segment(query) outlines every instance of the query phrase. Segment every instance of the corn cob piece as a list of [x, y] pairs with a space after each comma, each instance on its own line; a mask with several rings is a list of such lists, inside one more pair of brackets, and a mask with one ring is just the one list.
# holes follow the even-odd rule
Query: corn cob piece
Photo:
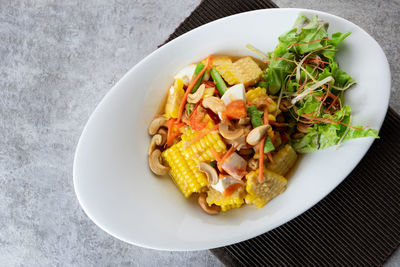
[[277, 105], [267, 94], [266, 89], [261, 87], [256, 87], [258, 88], [250, 89], [246, 94], [247, 102], [251, 105], [255, 105], [259, 106], [257, 101], [260, 101], [265, 102], [268, 108], [268, 112], [272, 113], [272, 112], [276, 111]]
[[196, 138], [196, 136], [201, 133], [191, 130], [193, 129], [189, 129], [185, 131], [181, 137], [184, 143], [182, 151], [183, 156], [187, 159], [191, 159], [197, 163], [204, 162], [210, 162], [215, 160], [215, 159], [210, 149], [214, 149], [217, 153], [221, 154], [226, 152], [226, 145], [222, 140], [218, 132], [214, 131], [208, 134], [199, 140], [193, 143], [192, 144], [192, 140]]
[[256, 83], [260, 78], [262, 74], [262, 71], [255, 61], [249, 57], [245, 57], [240, 59], [233, 63], [229, 62], [224, 63], [217, 66], [217, 70], [228, 84], [232, 85], [242, 83], [246, 86], [252, 85]]
[[239, 78], [236, 72], [236, 70], [234, 64], [230, 62], [231, 63], [225, 63], [217, 66], [216, 68], [218, 72], [229, 85], [232, 85], [240, 83]]
[[192, 159], [186, 160], [181, 152], [182, 147], [183, 143], [179, 142], [163, 152], [162, 155], [165, 160], [171, 168], [169, 172], [174, 181], [184, 195], [185, 197], [189, 197], [192, 193], [200, 191], [203, 187], [207, 185], [207, 178], [203, 173], [199, 171], [196, 163]]
[[234, 62], [234, 66], [237, 74], [239, 77], [239, 83], [243, 83], [246, 86], [252, 85], [256, 83], [260, 78], [262, 74], [262, 71], [255, 61], [250, 57], [244, 57]]
[[293, 166], [295, 163], [297, 159], [297, 154], [293, 148], [288, 144], [287, 145], [280, 149], [273, 157], [274, 164], [270, 163], [270, 162], [266, 164], [266, 168], [278, 174], [282, 175], [286, 175]]
[[167, 100], [165, 107], [165, 113], [167, 118], [177, 118], [178, 116], [179, 110], [179, 106], [185, 93], [183, 87], [183, 82], [180, 78], [176, 79], [174, 85], [169, 88]]
[[262, 183], [259, 183], [258, 178], [258, 174], [259, 170], [257, 170], [250, 172], [246, 175], [247, 180], [246, 184], [246, 188], [247, 194], [245, 200], [247, 204], [253, 204], [260, 208], [264, 206], [271, 200], [283, 192], [286, 188], [287, 181], [284, 177], [280, 175], [270, 171], [264, 168], [263, 174], [264, 174]]
[[213, 204], [220, 206], [222, 211], [224, 212], [231, 209], [240, 207], [244, 204], [244, 200], [245, 194], [244, 187], [241, 187], [232, 194], [229, 196], [223, 196], [223, 194], [216, 190], [212, 188], [207, 192], [207, 196], [206, 200], [207, 202], [210, 206]]
[[[228, 63], [228, 64], [232, 63], [232, 62], [231, 58], [230, 58], [226, 56], [217, 56], [213, 58], [211, 63], [211, 67], [216, 67], [216, 66]], [[202, 63], [205, 64], [205, 61], [207, 60], [203, 60]]]
[[[211, 151], [212, 148], [219, 153], [226, 153], [226, 147], [218, 133], [216, 131], [209, 133], [199, 140], [191, 144], [191, 141], [200, 133], [194, 131], [188, 126], [184, 131], [181, 137], [182, 140], [164, 151], [162, 155], [164, 159], [170, 166], [170, 175], [185, 197], [189, 197], [192, 193], [202, 191], [208, 182], [206, 176], [198, 170], [198, 162], [210, 162], [215, 160]], [[208, 128], [213, 127], [213, 123], [209, 122]]]

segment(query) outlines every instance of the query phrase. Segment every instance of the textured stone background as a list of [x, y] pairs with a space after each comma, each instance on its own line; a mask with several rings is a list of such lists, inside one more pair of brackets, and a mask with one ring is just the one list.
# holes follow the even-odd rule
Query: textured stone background
[[[74, 193], [72, 181], [72, 166], [74, 150], [81, 132], [89, 116], [104, 95], [120, 77], [146, 55], [155, 49], [194, 8], [200, 0], [181, 1], [177, 0], [162, 1], [148, 0], [120, 1], [116, 0], [59, 1], [44, 0], [30, 1], [0, 0], [0, 240], [0, 266], [26, 266], [72, 265], [88, 266], [119, 265], [138, 265], [155, 266], [159, 265], [214, 266], [222, 265], [209, 251], [191, 252], [161, 252], [136, 247], [122, 242], [106, 234], [91, 222], [80, 208]], [[282, 7], [301, 7], [317, 9], [339, 15], [356, 23], [369, 32], [383, 47], [390, 62], [393, 80], [391, 105], [400, 113], [400, 76], [399, 65], [400, 1], [378, 1], [298, 0], [280, 0], [276, 3]], [[398, 251], [386, 265], [400, 266], [400, 254]]]

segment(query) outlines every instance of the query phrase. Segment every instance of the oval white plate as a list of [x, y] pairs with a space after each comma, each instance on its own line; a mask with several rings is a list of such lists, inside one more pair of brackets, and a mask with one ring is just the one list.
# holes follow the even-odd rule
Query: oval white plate
[[85, 212], [100, 228], [123, 241], [144, 247], [165, 250], [194, 250], [207, 249], [227, 245], [248, 239], [266, 232], [298, 216], [322, 199], [340, 183], [353, 169], [366, 153], [373, 141], [370, 137], [346, 142], [338, 149], [333, 148], [304, 156], [289, 181], [286, 192], [275, 199], [261, 210], [250, 206], [215, 216], [206, 215], [193, 201], [185, 199], [168, 177], [160, 178], [152, 175], [147, 166], [147, 150], [150, 139], [147, 133], [147, 128], [168, 88], [172, 84], [174, 74], [186, 64], [198, 61], [211, 54], [251, 55], [244, 45], [249, 43], [265, 51], [272, 51], [277, 44], [277, 37], [290, 29], [299, 13], [311, 16], [315, 14], [330, 23], [329, 33], [352, 31], [351, 35], [341, 44], [338, 60], [342, 68], [353, 76], [358, 83], [355, 87], [347, 92], [346, 101], [353, 109], [353, 123], [380, 129], [388, 106], [390, 87], [390, 72], [388, 63], [383, 51], [374, 39], [358, 26], [342, 18], [322, 12], [302, 9], [266, 9], [234, 15], [205, 25], [183, 35], [152, 53], [135, 66], [110, 90], [90, 117], [79, 141], [74, 162], [74, 184], [77, 196]]

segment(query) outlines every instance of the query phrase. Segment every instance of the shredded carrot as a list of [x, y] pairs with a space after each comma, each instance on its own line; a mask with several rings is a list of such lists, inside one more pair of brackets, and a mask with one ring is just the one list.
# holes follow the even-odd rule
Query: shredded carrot
[[274, 133], [273, 137], [271, 139], [272, 144], [276, 139], [277, 138], [277, 134]]
[[346, 124], [342, 122], [329, 119], [316, 117], [317, 118], [314, 118], [308, 114], [302, 114], [301, 116], [312, 121], [319, 121], [325, 123], [336, 123], [341, 124], [353, 129], [358, 130], [362, 130], [362, 128], [353, 127], [353, 126]]
[[204, 84], [206, 88], [210, 88], [214, 87], [215, 89], [216, 86], [214, 82], [210, 81], [203, 81], [202, 84]]
[[210, 150], [213, 155], [213, 156], [218, 163], [219, 161], [220, 163], [221, 159], [220, 155], [216, 152], [214, 148], [210, 148]]
[[324, 64], [328, 64], [330, 63], [322, 60], [315, 59], [311, 59], [313, 60], [310, 60], [310, 62], [319, 62]]
[[226, 188], [223, 192], [223, 196], [226, 197], [231, 195], [238, 189], [242, 186], [242, 183], [235, 183]]
[[279, 123], [274, 121], [270, 121], [269, 124], [270, 124], [277, 127], [286, 127], [289, 125], [286, 123]]
[[334, 99], [330, 105], [327, 109], [329, 111], [336, 102], [338, 98], [337, 96], [335, 97], [334, 98]]
[[269, 153], [268, 151], [267, 156], [269, 160], [272, 164], [275, 164], [273, 160], [272, 156], [270, 152]]
[[222, 166], [225, 160], [232, 154], [233, 154], [237, 147], [237, 145], [232, 145], [230, 148], [221, 159], [218, 163], [218, 167], [221, 171], [222, 170]]
[[195, 143], [211, 132], [217, 130], [219, 126], [220, 125], [215, 125], [213, 128], [207, 129], [202, 130], [190, 143], [190, 145], [194, 144]]
[[324, 40], [328, 40], [328, 38], [324, 38], [322, 39], [316, 40], [309, 42], [294, 44], [290, 45], [287, 49], [291, 49], [289, 48], [300, 45], [313, 44], [311, 43], [319, 42]]
[[265, 137], [261, 140], [259, 150], [259, 182], [261, 183], [263, 180], [263, 172], [264, 156], [264, 146], [266, 137]]
[[263, 120], [264, 124], [269, 124], [269, 121], [268, 114], [269, 116], [268, 109], [266, 106], [264, 109], [264, 113]]
[[194, 86], [200, 78], [210, 66], [212, 58], [211, 56], [208, 56], [206, 62], [205, 66], [200, 72], [190, 83], [185, 93], [179, 108], [178, 119], [180, 122], [183, 112], [186, 102], [187, 98], [191, 91]]
[[291, 79], [294, 74], [295, 71], [297, 70], [298, 66], [297, 64], [296, 66], [293, 70], [288, 79], [286, 85], [287, 88], [288, 86], [288, 85]]
[[[175, 119], [169, 119], [167, 123], [168, 128], [166, 145], [167, 147], [171, 145], [174, 139], [180, 134], [179, 129], [186, 125], [183, 123], [177, 123]], [[175, 132], [174, 129], [174, 128], [176, 128]]]

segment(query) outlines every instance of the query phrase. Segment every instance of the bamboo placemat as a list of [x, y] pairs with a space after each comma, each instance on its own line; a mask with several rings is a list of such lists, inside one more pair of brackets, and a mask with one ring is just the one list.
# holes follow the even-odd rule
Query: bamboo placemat
[[[371, 148], [364, 158], [343, 183], [324, 199], [315, 206], [297, 218], [267, 233], [246, 241], [229, 246], [210, 250], [226, 265], [261, 266], [269, 265], [278, 266], [378, 266], [383, 264], [386, 260], [400, 244], [400, 132], [400, 116], [389, 107], [384, 123], [380, 132], [380, 139], [375, 141]], [[167, 42], [188, 31], [211, 21], [230, 15], [252, 10], [277, 7], [274, 3], [268, 0], [204, 0], [179, 26], [166, 41]]]

